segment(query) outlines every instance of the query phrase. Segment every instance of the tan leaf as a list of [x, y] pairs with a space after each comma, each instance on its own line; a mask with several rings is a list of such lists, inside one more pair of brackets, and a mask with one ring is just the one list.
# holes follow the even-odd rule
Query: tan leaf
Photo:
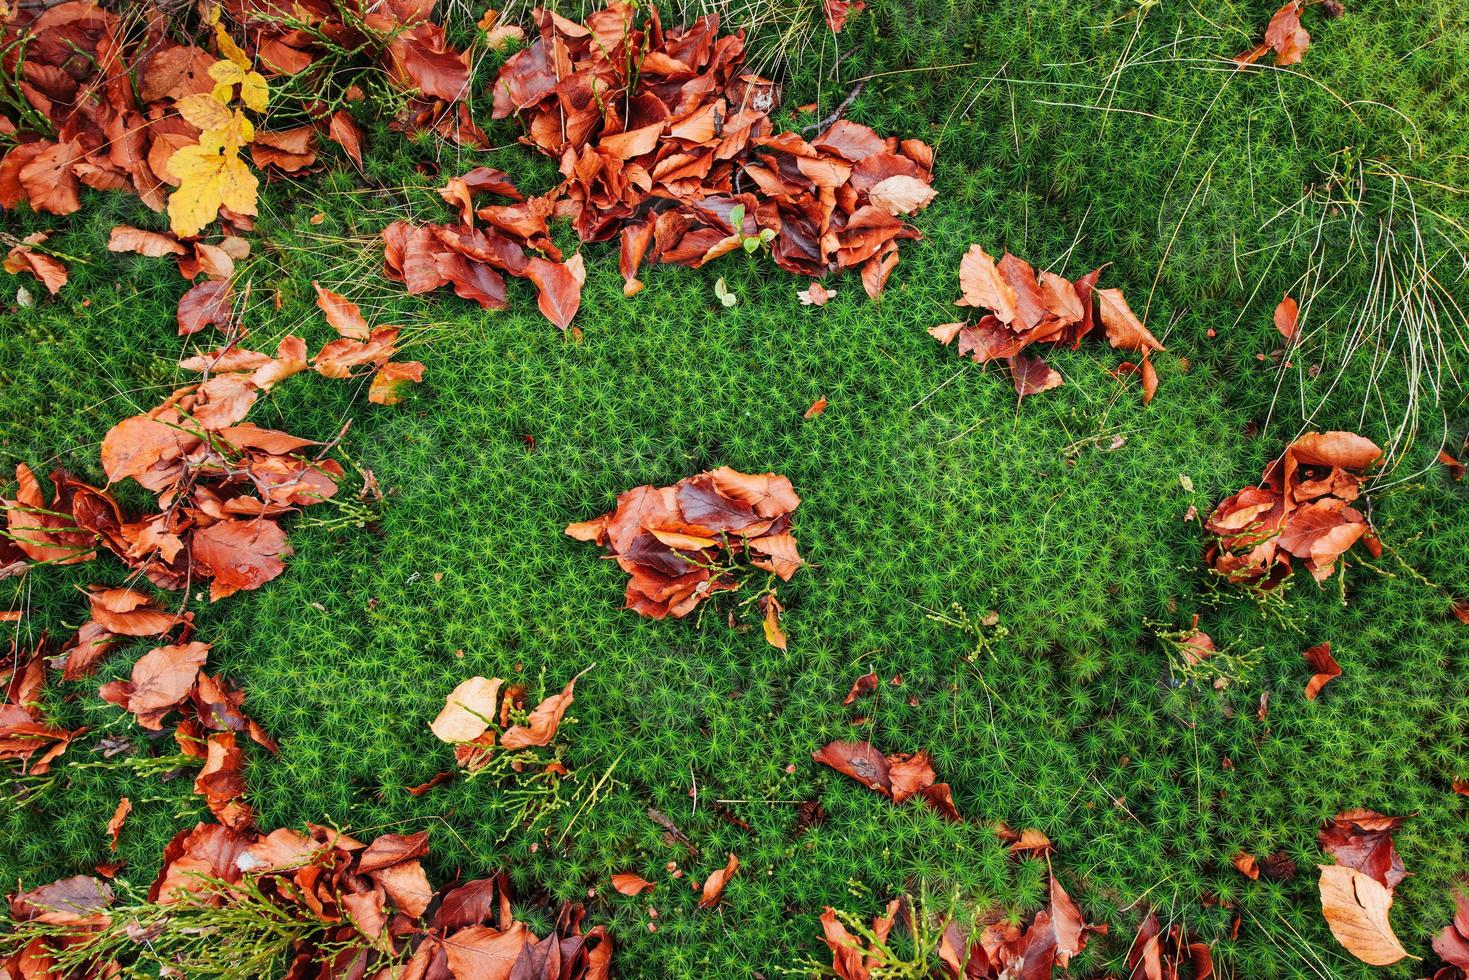
[[1096, 290], [1103, 326], [1112, 347], [1145, 352], [1153, 350], [1161, 351], [1165, 348], [1151, 333], [1130, 308], [1121, 290], [1113, 288]]
[[442, 741], [450, 743], [471, 741], [484, 733], [494, 716], [498, 692], [503, 682], [500, 678], [487, 679], [476, 675], [460, 683], [445, 699], [445, 705], [430, 726], [432, 732]]
[[1391, 928], [1389, 914], [1393, 899], [1390, 891], [1370, 877], [1354, 869], [1340, 865], [1322, 865], [1319, 887], [1323, 913], [1333, 934], [1343, 947], [1363, 962], [1377, 966], [1391, 965], [1408, 955]]

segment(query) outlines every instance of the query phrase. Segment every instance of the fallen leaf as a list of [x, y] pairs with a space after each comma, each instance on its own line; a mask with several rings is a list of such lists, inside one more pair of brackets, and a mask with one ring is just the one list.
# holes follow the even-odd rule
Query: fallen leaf
[[635, 874], [629, 873], [618, 873], [612, 875], [612, 883], [616, 891], [625, 896], [635, 896], [651, 890], [655, 887], [654, 883], [650, 882]]
[[1286, 294], [1274, 310], [1274, 324], [1288, 344], [1294, 344], [1299, 337], [1298, 306], [1296, 301]]
[[702, 909], [710, 908], [718, 904], [728, 882], [738, 870], [740, 863], [736, 855], [731, 853], [725, 866], [709, 875], [703, 884], [701, 896], [697, 904], [697, 908]]
[[117, 850], [118, 839], [124, 823], [132, 808], [132, 804], [129, 798], [124, 795], [120, 800], [106, 827], [106, 832], [109, 838], [109, 849], [114, 852]]
[[1317, 837], [1325, 851], [1337, 860], [1338, 864], [1362, 872], [1391, 892], [1407, 873], [1395, 848], [1392, 834], [1408, 817], [1388, 816], [1369, 809], [1352, 809], [1338, 814], [1327, 822]]
[[850, 705], [860, 697], [871, 693], [876, 690], [879, 680], [876, 672], [870, 672], [854, 680], [849, 691], [843, 701], [843, 705]]
[[828, 300], [836, 295], [835, 291], [827, 288], [818, 281], [812, 281], [805, 290], [798, 291], [797, 295], [802, 305], [824, 306]]
[[430, 726], [431, 731], [442, 741], [451, 743], [472, 741], [482, 735], [493, 722], [499, 690], [503, 682], [500, 678], [489, 679], [476, 675], [463, 681], [446, 697], [444, 706]]
[[1330, 642], [1326, 642], [1312, 647], [1304, 651], [1303, 655], [1313, 673], [1305, 688], [1305, 697], [1309, 700], [1315, 700], [1323, 688], [1332, 680], [1341, 675], [1341, 668], [1331, 654]]
[[371, 331], [358, 306], [340, 294], [323, 288], [314, 279], [312, 283], [317, 295], [317, 305], [324, 313], [329, 325], [335, 329], [339, 336], [356, 340], [367, 340]]
[[559, 725], [566, 711], [573, 701], [573, 689], [580, 674], [568, 681], [561, 693], [545, 698], [530, 714], [526, 725], [513, 725], [500, 736], [500, 744], [505, 748], [512, 751], [529, 747], [549, 745], [555, 737]]
[[1407, 955], [1391, 928], [1389, 914], [1393, 899], [1390, 890], [1372, 878], [1353, 868], [1338, 864], [1320, 866], [1319, 888], [1323, 912], [1332, 933], [1346, 950], [1363, 962], [1377, 966], [1391, 965]]

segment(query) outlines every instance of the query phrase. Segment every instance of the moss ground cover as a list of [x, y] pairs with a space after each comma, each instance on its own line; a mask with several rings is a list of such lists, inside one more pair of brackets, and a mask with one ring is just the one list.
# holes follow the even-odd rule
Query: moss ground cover
[[[1355, 3], [1341, 20], [1307, 17], [1315, 41], [1301, 66], [1236, 73], [1217, 60], [1250, 46], [1271, 12], [1260, 4], [873, 3], [836, 37], [818, 30], [787, 43], [785, 104], [833, 107], [862, 79], [850, 118], [937, 146], [933, 203], [877, 306], [846, 276], [826, 307], [802, 307], [798, 280], [740, 253], [703, 270], [645, 268], [646, 291], [624, 300], [614, 244], [589, 246], [578, 343], [547, 325], [526, 282], [510, 283], [511, 310], [490, 315], [448, 294], [411, 298], [382, 277], [377, 231], [392, 218], [447, 219], [434, 187], [479, 162], [503, 168], [532, 192], [555, 182], [553, 164], [514, 144], [513, 128], [483, 120], [499, 148], [479, 155], [374, 129], [363, 174], [341, 160], [311, 178], [263, 186], [246, 323], [261, 350], [289, 332], [327, 340], [311, 280], [349, 295], [375, 324], [400, 323], [427, 380], [398, 407], [368, 406], [363, 389], [302, 376], [280, 386], [251, 420], [327, 440], [351, 419], [343, 450], [377, 475], [387, 499], [365, 528], [324, 506], [296, 521], [289, 570], [260, 591], [196, 609], [214, 664], [245, 685], [250, 712], [281, 741], [279, 758], [254, 753], [248, 779], [265, 827], [329, 820], [364, 831], [433, 829], [435, 880], [507, 867], [526, 898], [583, 899], [619, 939], [618, 967], [630, 976], [770, 976], [816, 950], [823, 904], [870, 915], [903, 889], [1022, 917], [1045, 903], [1045, 863], [1012, 860], [990, 825], [1039, 826], [1059, 845], [1053, 866], [1090, 919], [1113, 927], [1072, 966], [1078, 974], [1117, 968], [1144, 905], [1212, 940], [1226, 977], [1419, 976], [1410, 960], [1378, 972], [1352, 961], [1327, 932], [1314, 886], [1320, 821], [1354, 805], [1415, 815], [1396, 835], [1408, 871], [1392, 913], [1398, 936], [1418, 956], [1451, 914], [1450, 883], [1469, 866], [1469, 800], [1449, 789], [1469, 768], [1469, 630], [1449, 615], [1451, 597], [1469, 597], [1469, 488], [1432, 464], [1445, 426], [1455, 447], [1469, 427], [1462, 391], [1445, 375], [1439, 404], [1420, 400], [1420, 432], [1369, 502], [1388, 555], [1320, 588], [1302, 576], [1268, 609], [1208, 582], [1197, 523], [1184, 520], [1251, 480], [1302, 426], [1356, 429], [1386, 445], [1412, 391], [1393, 353], [1375, 370], [1371, 347], [1344, 356], [1342, 341], [1377, 289], [1370, 246], [1385, 219], [1403, 244], [1422, 237], [1422, 263], [1462, 302], [1469, 53], [1463, 13], [1452, 4]], [[114, 224], [162, 227], [136, 200], [93, 192], [71, 220], [9, 212], [7, 233], [49, 229], [73, 276], [58, 298], [0, 312], [0, 462], [63, 465], [101, 483], [95, 448], [112, 422], [149, 407], [182, 380], [173, 311], [185, 285], [170, 263], [104, 251]], [[715, 615], [660, 624], [620, 610], [624, 575], [560, 530], [609, 509], [619, 491], [720, 466], [790, 475], [803, 499], [796, 528], [812, 569], [782, 588], [789, 653]], [[954, 359], [923, 328], [952, 318], [959, 256], [974, 241], [1074, 276], [1101, 264], [1167, 347], [1150, 407], [1106, 374], [1123, 356], [1095, 343], [1049, 357], [1067, 384], [1017, 406], [1007, 377]], [[508, 793], [483, 780], [407, 793], [453, 762], [427, 728], [447, 691], [469, 674], [514, 678], [548, 694], [589, 664], [563, 735], [582, 780], [608, 778], [605, 800], [518, 833]], [[189, 786], [112, 765], [66, 770], [69, 782], [0, 815], [0, 878], [33, 886], [108, 858], [104, 827], [121, 794], [135, 802], [119, 848], [127, 878], [146, 885], [166, 840], [203, 813]], [[891, 803], [811, 762], [810, 752], [837, 737], [865, 738], [886, 752], [928, 747], [967, 824]], [[124, 575], [106, 561], [3, 582], [10, 608], [30, 609], [18, 633], [66, 636], [83, 615], [75, 586]], [[1178, 681], [1154, 633], [1186, 626], [1194, 612], [1219, 644], [1260, 662], [1223, 691]], [[144, 738], [87, 683], [59, 689], [57, 716], [108, 734]], [[1303, 344], [1283, 369], [1270, 310], [1305, 280], [1313, 297]], [[698, 894], [663, 870], [673, 860], [700, 881], [734, 851], [742, 862], [719, 910], [695, 911]], [[976, 615], [994, 609], [1007, 634], [971, 661], [972, 639], [931, 618], [957, 602]], [[1287, 853], [1302, 870], [1291, 882], [1247, 881], [1229, 862], [1238, 851]], [[1317, 701], [1305, 701], [1303, 649], [1327, 639], [1344, 670]], [[851, 680], [869, 670], [903, 679], [849, 709], [840, 704]], [[649, 896], [620, 897], [608, 879], [627, 870], [661, 883]], [[671, 818], [696, 848], [667, 842], [649, 807]], [[780, 47], [778, 23], [756, 35], [757, 62]], [[113, 657], [100, 681], [123, 675], [140, 647]], [[1446, 337], [1448, 363], [1467, 369], [1462, 335]], [[825, 820], [798, 827], [807, 800], [820, 800]], [[712, 290], [721, 275], [740, 302], [725, 309]]]

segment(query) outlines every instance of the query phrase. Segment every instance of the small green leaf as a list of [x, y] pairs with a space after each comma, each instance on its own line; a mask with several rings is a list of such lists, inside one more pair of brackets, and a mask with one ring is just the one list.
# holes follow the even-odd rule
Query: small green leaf
[[728, 290], [724, 277], [721, 277], [716, 281], [714, 289], [715, 295], [726, 308], [734, 307], [738, 302], [738, 298]]

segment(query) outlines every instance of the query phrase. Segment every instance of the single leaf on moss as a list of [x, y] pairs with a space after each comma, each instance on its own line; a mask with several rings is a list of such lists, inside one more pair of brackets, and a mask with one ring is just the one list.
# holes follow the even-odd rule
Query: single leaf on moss
[[696, 907], [700, 909], [707, 909], [718, 904], [725, 888], [729, 881], [738, 870], [740, 863], [735, 853], [731, 853], [725, 866], [709, 875], [703, 885], [701, 897]]
[[1355, 869], [1342, 865], [1322, 865], [1320, 869], [1319, 892], [1324, 915], [1333, 934], [1346, 950], [1363, 962], [1376, 966], [1387, 966], [1400, 960], [1408, 955], [1393, 932], [1389, 919], [1393, 899], [1391, 891], [1372, 878]]
[[503, 683], [501, 679], [476, 676], [464, 680], [446, 697], [444, 707], [430, 725], [433, 734], [442, 741], [450, 743], [471, 741], [484, 733], [494, 718], [498, 692]]
[[1315, 700], [1325, 686], [1342, 673], [1342, 669], [1332, 655], [1330, 643], [1326, 642], [1312, 647], [1304, 651], [1303, 655], [1313, 673], [1305, 688], [1304, 693], [1307, 700]]
[[652, 890], [656, 885], [633, 873], [617, 873], [612, 875], [612, 884], [616, 891], [625, 896], [635, 896]]

